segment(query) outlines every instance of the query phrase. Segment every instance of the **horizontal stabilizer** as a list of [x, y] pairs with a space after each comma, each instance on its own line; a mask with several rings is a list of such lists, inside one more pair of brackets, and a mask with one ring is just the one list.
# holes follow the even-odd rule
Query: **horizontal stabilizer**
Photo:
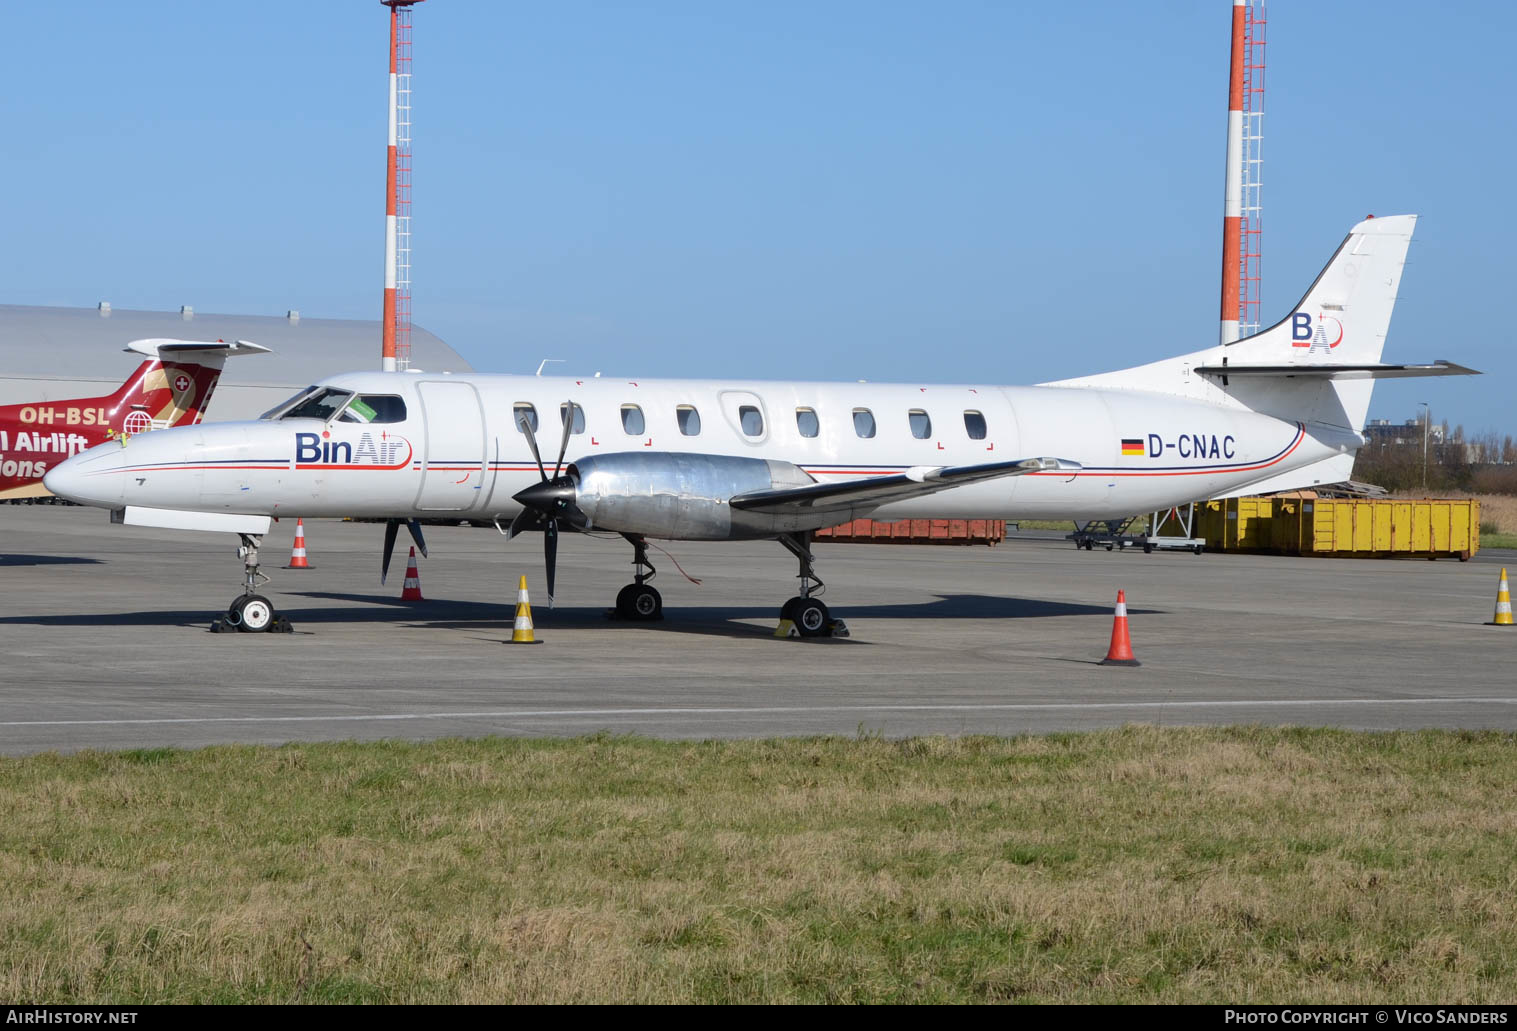
[[245, 340], [237, 340], [231, 343], [223, 341], [210, 342], [181, 340], [165, 338], [147, 338], [130, 342], [124, 350], [140, 353], [152, 357], [163, 359], [223, 358], [231, 356], [271, 353], [271, 349]]
[[751, 492], [733, 497], [729, 503], [733, 508], [764, 513], [781, 514], [803, 510], [826, 511], [878, 506], [983, 481], [1038, 472], [1079, 472], [1083, 466], [1070, 460], [1054, 458], [1033, 458], [1022, 460], [953, 467], [915, 467], [898, 474]]
[[1303, 365], [1289, 364], [1273, 365], [1251, 364], [1200, 365], [1193, 371], [1212, 377], [1251, 376], [1296, 378], [1371, 379], [1407, 378], [1458, 375], [1481, 375], [1478, 371], [1446, 361], [1439, 360], [1430, 364], [1386, 364], [1380, 363]]

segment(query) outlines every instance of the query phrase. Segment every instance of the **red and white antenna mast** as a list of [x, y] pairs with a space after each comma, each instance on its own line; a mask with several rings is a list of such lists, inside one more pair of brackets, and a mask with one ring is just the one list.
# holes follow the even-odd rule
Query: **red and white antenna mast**
[[1263, 229], [1260, 220], [1261, 154], [1264, 75], [1264, 11], [1262, 0], [1233, 0], [1225, 181], [1220, 340], [1225, 345], [1258, 330], [1260, 295], [1260, 244]]
[[386, 371], [408, 368], [410, 359], [411, 265], [410, 225], [411, 207], [411, 7], [424, 0], [380, 0], [390, 11], [389, 84], [384, 288], [382, 334], [382, 368]]
[[1239, 314], [1240, 318], [1239, 337], [1252, 336], [1261, 329], [1262, 153], [1262, 121], [1264, 110], [1267, 11], [1262, 0], [1251, 0], [1245, 7], [1242, 130]]

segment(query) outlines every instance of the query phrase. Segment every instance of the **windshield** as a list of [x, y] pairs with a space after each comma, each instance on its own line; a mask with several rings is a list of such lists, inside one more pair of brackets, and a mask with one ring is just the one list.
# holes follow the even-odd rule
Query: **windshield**
[[301, 390], [294, 395], [260, 415], [258, 419], [267, 420], [274, 419], [312, 393], [319, 389], [316, 385], [312, 385]]
[[318, 419], [324, 421], [331, 419], [353, 396], [353, 392], [331, 388], [321, 388], [303, 399], [280, 415], [279, 419]]

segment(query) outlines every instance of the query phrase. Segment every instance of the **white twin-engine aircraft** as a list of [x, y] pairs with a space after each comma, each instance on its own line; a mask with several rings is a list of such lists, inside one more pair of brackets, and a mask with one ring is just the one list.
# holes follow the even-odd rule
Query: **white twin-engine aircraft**
[[[417, 519], [480, 518], [544, 533], [550, 597], [560, 529], [618, 532], [634, 546], [635, 582], [621, 589], [615, 608], [624, 619], [658, 619], [662, 609], [645, 540], [777, 539], [799, 559], [801, 589], [781, 610], [806, 637], [827, 633], [834, 621], [817, 597], [811, 531], [856, 518], [1114, 518], [1202, 499], [1311, 486], [1348, 478], [1375, 378], [1470, 373], [1455, 364], [1389, 365], [1379, 362], [1416, 216], [1396, 216], [1357, 224], [1309, 291], [1283, 322], [1247, 339], [1123, 371], [1035, 386], [709, 381], [357, 372], [328, 378], [254, 421], [170, 429], [92, 448], [49, 471], [46, 488], [74, 501], [113, 509], [113, 521], [137, 525], [236, 532], [242, 536], [246, 586], [227, 619], [249, 632], [266, 629], [276, 616], [259, 594], [258, 548], [273, 516], [373, 516], [386, 521], [382, 573], [387, 572], [398, 528], [405, 523], [425, 553]], [[542, 457], [541, 430], [558, 455], [550, 473]]]

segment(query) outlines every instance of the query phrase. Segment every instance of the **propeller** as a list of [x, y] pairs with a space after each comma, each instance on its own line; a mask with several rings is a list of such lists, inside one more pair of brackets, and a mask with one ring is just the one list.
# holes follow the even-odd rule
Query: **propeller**
[[559, 528], [559, 520], [565, 520], [571, 525], [583, 525], [583, 517], [575, 507], [576, 489], [574, 480], [566, 475], [560, 475], [573, 429], [577, 406], [571, 400], [563, 405], [563, 429], [560, 446], [552, 478], [548, 475], [533, 433], [523, 412], [518, 415], [518, 425], [526, 439], [540, 473], [540, 483], [532, 485], [515, 494], [513, 499], [522, 505], [522, 511], [511, 521], [507, 536], [511, 538], [529, 529], [541, 529], [544, 533], [544, 545], [547, 593], [551, 604], [554, 595]]
[[414, 519], [403, 520], [399, 519], [386, 519], [381, 575], [381, 584], [385, 584], [399, 527], [404, 523], [423, 557], [428, 557], [428, 553], [419, 522]]

